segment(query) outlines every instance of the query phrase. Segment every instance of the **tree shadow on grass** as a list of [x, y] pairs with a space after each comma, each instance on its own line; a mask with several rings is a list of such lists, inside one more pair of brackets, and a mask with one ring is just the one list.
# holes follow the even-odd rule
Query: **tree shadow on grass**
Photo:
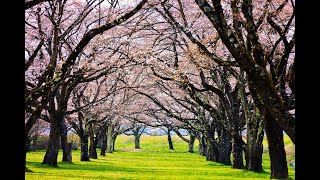
[[31, 173], [34, 172], [30, 169], [26, 167], [25, 168], [25, 172]]
[[[76, 170], [83, 169], [81, 170], [100, 171], [113, 171], [133, 172], [137, 171], [137, 169], [119, 166], [109, 162], [100, 161], [99, 164], [91, 164], [94, 163], [98, 163], [95, 161], [99, 160], [97, 159], [94, 161], [86, 161], [85, 160], [86, 164], [78, 163], [58, 162], [58, 166], [51, 166], [37, 162], [28, 162], [27, 166], [28, 165], [31, 168], [39, 168], [44, 169], [48, 171], [51, 169], [71, 170]], [[101, 164], [102, 163], [105, 165], [101, 166]]]

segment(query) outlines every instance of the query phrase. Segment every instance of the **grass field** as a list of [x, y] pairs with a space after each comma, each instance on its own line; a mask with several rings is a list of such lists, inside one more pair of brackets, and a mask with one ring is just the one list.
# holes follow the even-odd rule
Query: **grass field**
[[[46, 151], [39, 151], [27, 153], [27, 167], [33, 172], [26, 172], [25, 176], [27, 180], [38, 180], [61, 179], [76, 180], [121, 179], [181, 179], [185, 180], [190, 179], [244, 179], [248, 180], [259, 179], [269, 179], [270, 175], [270, 164], [267, 152], [263, 153], [263, 164], [264, 172], [260, 173], [256, 173], [244, 170], [231, 169], [231, 167], [205, 160], [206, 158], [195, 153], [188, 153], [188, 144], [183, 141], [177, 136], [173, 136], [173, 143], [175, 150], [168, 150], [167, 136], [141, 136], [141, 149], [134, 149], [134, 145], [133, 136], [120, 135], [117, 139], [115, 146], [115, 152], [106, 154], [108, 156], [98, 156], [98, 159], [92, 159], [88, 162], [80, 162], [80, 150], [73, 151], [73, 163], [65, 163], [61, 162], [62, 151], [59, 151], [59, 156], [58, 167], [51, 167], [41, 164]], [[288, 153], [288, 161], [294, 161], [294, 145], [285, 136], [286, 149]], [[295, 179], [295, 171], [289, 166], [289, 173], [290, 179]], [[197, 150], [197, 140], [194, 148]], [[101, 152], [98, 148], [98, 154]]]

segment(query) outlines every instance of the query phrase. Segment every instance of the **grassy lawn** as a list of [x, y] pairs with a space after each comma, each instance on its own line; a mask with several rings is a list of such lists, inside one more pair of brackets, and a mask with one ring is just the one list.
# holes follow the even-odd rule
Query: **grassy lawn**
[[[25, 175], [27, 180], [39, 179], [43, 180], [54, 179], [81, 179], [85, 180], [110, 179], [200, 179], [264, 179], [269, 179], [270, 173], [270, 163], [266, 152], [263, 156], [263, 164], [264, 172], [260, 173], [256, 173], [243, 170], [232, 169], [232, 167], [204, 160], [206, 158], [194, 153], [188, 153], [188, 144], [183, 141], [177, 136], [173, 136], [173, 143], [175, 150], [168, 150], [167, 136], [141, 136], [141, 149], [134, 149], [134, 145], [133, 136], [120, 135], [117, 139], [115, 147], [116, 151], [112, 153], [108, 153], [107, 156], [98, 156], [98, 159], [92, 159], [88, 162], [80, 162], [80, 150], [73, 151], [73, 163], [61, 163], [62, 151], [59, 151], [59, 162], [56, 168], [41, 164], [46, 151], [39, 151], [27, 153], [27, 167], [33, 172], [26, 172]], [[294, 152], [294, 147], [287, 138], [285, 141], [290, 153]], [[289, 171], [290, 179], [295, 179], [295, 173], [289, 165]], [[294, 160], [294, 157], [291, 153], [287, 159]], [[197, 151], [197, 140], [194, 147]], [[98, 148], [98, 154], [101, 152]]]

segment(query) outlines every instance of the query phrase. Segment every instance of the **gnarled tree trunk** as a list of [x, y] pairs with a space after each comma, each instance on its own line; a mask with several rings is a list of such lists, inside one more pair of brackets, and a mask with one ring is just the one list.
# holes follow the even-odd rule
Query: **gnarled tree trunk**
[[66, 118], [62, 117], [61, 124], [61, 144], [63, 152], [63, 154], [62, 161], [65, 162], [72, 162], [72, 157], [71, 152], [72, 150], [72, 145], [70, 150], [69, 148], [69, 145], [67, 137], [67, 128], [65, 123], [65, 119]]
[[198, 154], [200, 154], [202, 156], [206, 156], [207, 148], [205, 136], [203, 134], [197, 137], [199, 141], [198, 148]]
[[262, 161], [263, 145], [262, 143], [264, 135], [263, 126], [263, 121], [261, 118], [262, 116], [257, 115], [256, 114], [254, 118], [248, 118], [247, 127], [247, 135], [246, 156], [246, 169], [250, 171], [259, 172], [263, 171], [262, 166]]
[[283, 135], [283, 130], [278, 125], [275, 121], [273, 116], [272, 115], [268, 110], [266, 107], [264, 107], [259, 97], [261, 96], [257, 93], [257, 89], [249, 80], [249, 88], [255, 103], [256, 104], [260, 114], [264, 119], [264, 124], [268, 142], [269, 149], [269, 153], [271, 164], [270, 168], [271, 170], [271, 174], [270, 178], [287, 178], [288, 176], [288, 171], [286, 157], [286, 153], [284, 148]]
[[196, 137], [192, 134], [190, 134], [190, 139], [188, 145], [189, 151], [190, 153], [194, 153], [194, 144]]
[[215, 162], [219, 162], [219, 148], [215, 139], [215, 130], [216, 130], [214, 125], [212, 124], [206, 126], [205, 135], [207, 149], [206, 147], [206, 160], [209, 160]]
[[265, 118], [265, 127], [268, 143], [269, 149], [269, 153], [271, 164], [271, 168], [270, 166], [271, 172], [271, 179], [275, 178], [279, 179], [284, 178], [288, 178], [288, 170], [286, 158], [286, 153], [284, 148], [283, 133], [283, 129], [278, 126], [273, 118], [273, 117], [267, 110]]
[[206, 143], [207, 144], [206, 159], [208, 161], [219, 162], [219, 158], [218, 160], [219, 154], [219, 150], [217, 144], [214, 139], [214, 137], [210, 137], [205, 140], [207, 140]]
[[50, 130], [48, 146], [45, 156], [43, 160], [42, 164], [46, 164], [50, 166], [57, 166], [58, 153], [59, 149], [59, 143], [61, 132], [61, 114], [57, 113], [55, 114], [56, 116], [53, 115], [53, 113], [49, 113], [51, 114], [50, 123]]
[[217, 160], [223, 164], [227, 165], [231, 165], [230, 155], [231, 153], [231, 147], [230, 138], [229, 131], [228, 133], [225, 129], [221, 129], [220, 132], [219, 150], [219, 160]]
[[232, 136], [232, 151], [233, 159], [232, 168], [240, 169], [244, 169], [245, 167], [243, 163], [243, 155], [242, 140], [242, 136], [238, 133], [234, 133]]

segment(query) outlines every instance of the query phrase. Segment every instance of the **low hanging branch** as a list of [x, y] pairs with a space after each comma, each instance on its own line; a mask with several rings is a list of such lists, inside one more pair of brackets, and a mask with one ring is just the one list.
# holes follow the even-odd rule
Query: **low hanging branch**
[[30, 8], [43, 2], [49, 1], [53, 1], [51, 0], [29, 0], [31, 1], [26, 1], [25, 4], [25, 10], [29, 9]]
[[28, 70], [28, 69], [34, 61], [35, 58], [42, 46], [44, 42], [44, 40], [42, 39], [36, 48], [33, 53], [29, 58], [27, 62], [25, 64], [25, 71]]

